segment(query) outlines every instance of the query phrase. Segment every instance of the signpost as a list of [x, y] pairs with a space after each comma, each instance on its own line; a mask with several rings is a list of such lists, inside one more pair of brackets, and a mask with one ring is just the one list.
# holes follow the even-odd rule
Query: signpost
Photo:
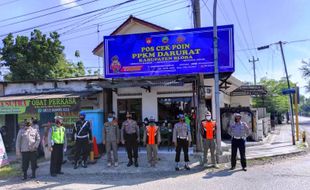
[[282, 89], [282, 94], [285, 95], [291, 94], [295, 94], [296, 91], [295, 88], [292, 88], [288, 89]]
[[[104, 44], [105, 78], [119, 78], [142, 77], [195, 74], [214, 74], [213, 35], [213, 27], [206, 28], [200, 28], [162, 32], [158, 32], [138, 34], [107, 36], [104, 37]], [[233, 29], [232, 25], [218, 26], [219, 73], [230, 73], [234, 72], [234, 54]]]

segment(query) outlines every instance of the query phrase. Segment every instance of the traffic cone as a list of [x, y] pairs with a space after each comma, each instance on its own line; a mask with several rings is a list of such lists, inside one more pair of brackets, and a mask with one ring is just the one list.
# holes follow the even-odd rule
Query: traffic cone
[[93, 140], [93, 146], [94, 158], [97, 159], [99, 158], [99, 153], [98, 146], [96, 141], [96, 137], [94, 137]]
[[96, 160], [94, 158], [94, 148], [92, 144], [90, 144], [90, 147], [91, 151], [90, 149], [89, 162], [91, 164], [95, 164], [96, 162]]

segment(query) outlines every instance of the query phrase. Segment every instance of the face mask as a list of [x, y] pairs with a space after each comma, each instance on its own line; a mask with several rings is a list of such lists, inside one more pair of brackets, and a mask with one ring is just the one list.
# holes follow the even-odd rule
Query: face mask
[[148, 122], [146, 121], [143, 122], [146, 124], [148, 124]]
[[108, 122], [112, 122], [113, 120], [113, 118], [108, 118]]
[[206, 116], [206, 120], [211, 120], [212, 119], [211, 116]]
[[85, 117], [80, 117], [80, 118], [82, 121], [85, 120]]
[[127, 120], [130, 120], [131, 118], [132, 117], [127, 117]]
[[167, 123], [167, 120], [163, 121], [166, 123]]
[[236, 118], [235, 117], [235, 122], [238, 122], [240, 120]]

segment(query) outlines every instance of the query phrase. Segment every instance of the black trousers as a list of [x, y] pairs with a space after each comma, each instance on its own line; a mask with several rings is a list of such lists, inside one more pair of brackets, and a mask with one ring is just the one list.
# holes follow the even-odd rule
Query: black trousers
[[183, 149], [184, 156], [184, 160], [185, 162], [189, 162], [189, 156], [188, 154], [189, 144], [188, 140], [184, 139], [179, 139], [178, 137], [177, 142], [176, 151], [175, 162], [180, 162], [180, 158], [181, 150]]
[[63, 144], [54, 144], [52, 147], [53, 149], [51, 153], [50, 169], [50, 173], [52, 174], [56, 174], [61, 172], [61, 168], [63, 159]]
[[84, 138], [82, 139], [77, 139], [76, 141], [76, 145], [75, 143], [76, 148], [75, 157], [74, 157], [76, 164], [80, 158], [81, 154], [82, 156], [82, 160], [86, 162], [89, 154], [90, 152], [90, 147], [88, 138]]
[[125, 144], [128, 157], [129, 161], [133, 162], [132, 161], [132, 159], [133, 157], [136, 162], [138, 158], [138, 148], [137, 135], [135, 134], [126, 134], [125, 140]]
[[239, 149], [241, 160], [241, 162], [242, 168], [246, 168], [246, 164], [245, 147], [245, 140], [243, 139], [237, 139], [233, 138], [232, 140], [231, 147], [231, 167], [235, 167], [236, 165], [236, 159], [237, 153], [237, 149]]
[[31, 164], [31, 169], [33, 173], [35, 172], [37, 163], [37, 152], [35, 151], [31, 151], [33, 152], [22, 152], [22, 169], [24, 173], [26, 173], [29, 167], [29, 161]]

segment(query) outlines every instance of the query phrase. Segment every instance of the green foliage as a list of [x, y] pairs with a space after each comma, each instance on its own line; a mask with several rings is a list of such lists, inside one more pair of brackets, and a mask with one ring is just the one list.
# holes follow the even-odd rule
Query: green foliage
[[65, 78], [74, 77], [85, 76], [85, 70], [84, 66], [82, 62], [78, 62], [77, 64], [70, 62], [65, 59], [64, 55], [61, 55], [58, 60], [58, 62], [51, 72], [51, 77], [54, 78]]
[[[288, 111], [289, 107], [289, 96], [286, 95], [282, 95], [282, 89], [286, 89], [287, 87], [287, 83], [286, 79], [276, 80], [272, 79], [262, 78], [260, 82], [260, 85], [264, 85], [268, 92], [267, 96], [263, 97], [256, 97], [253, 99], [254, 107], [265, 107], [267, 108], [267, 112], [272, 113], [284, 113]], [[291, 87], [295, 86], [291, 81], [290, 83]]]
[[310, 92], [310, 79], [309, 81], [310, 75], [310, 60], [309, 58], [308, 62], [304, 61], [304, 60], [302, 61], [303, 65], [300, 69], [302, 72], [303, 76], [307, 81], [308, 79], [307, 83], [308, 83], [305, 87], [308, 92]]
[[[17, 81], [30, 80], [44, 80], [48, 79], [68, 77], [81, 76], [85, 75], [84, 67], [82, 62], [75, 64], [66, 60], [63, 53], [64, 47], [59, 39], [59, 35], [55, 32], [50, 33], [49, 36], [42, 34], [42, 32], [38, 30], [34, 30], [29, 37], [25, 36], [17, 36], [15, 39], [11, 33], [3, 40], [3, 46], [0, 50], [2, 64], [9, 67], [10, 73], [4, 78], [7, 80]], [[75, 54], [78, 58], [80, 55], [77, 50]]]
[[299, 111], [300, 114], [306, 116], [310, 116], [310, 98], [306, 98], [305, 96], [301, 95], [300, 96]]

